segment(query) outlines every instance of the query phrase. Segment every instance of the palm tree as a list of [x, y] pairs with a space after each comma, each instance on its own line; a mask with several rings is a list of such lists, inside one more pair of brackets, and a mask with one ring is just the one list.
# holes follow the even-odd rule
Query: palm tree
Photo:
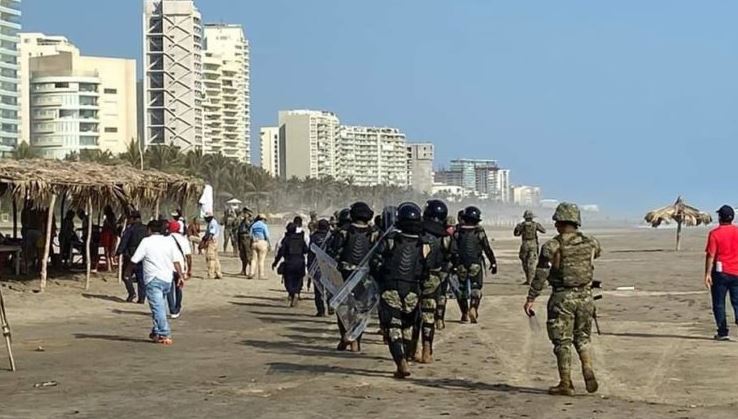
[[674, 220], [677, 224], [676, 251], [680, 251], [681, 239], [682, 225], [691, 226], [697, 226], [702, 224], [706, 225], [712, 223], [712, 218], [710, 214], [701, 211], [686, 204], [680, 196], [674, 204], [670, 205], [648, 212], [644, 218], [649, 223], [655, 228], [659, 226], [663, 223], [668, 223]]
[[179, 148], [173, 145], [152, 145], [145, 151], [144, 158], [146, 167], [166, 172], [178, 173], [182, 168], [183, 158]]
[[141, 149], [140, 143], [137, 139], [132, 139], [127, 146], [127, 150], [123, 153], [118, 156], [120, 160], [128, 163], [132, 166], [140, 169], [144, 169], [144, 164], [143, 155]]
[[17, 160], [22, 160], [38, 158], [39, 156], [36, 150], [30, 147], [30, 145], [25, 141], [21, 141], [17, 146], [13, 154], [13, 158]]

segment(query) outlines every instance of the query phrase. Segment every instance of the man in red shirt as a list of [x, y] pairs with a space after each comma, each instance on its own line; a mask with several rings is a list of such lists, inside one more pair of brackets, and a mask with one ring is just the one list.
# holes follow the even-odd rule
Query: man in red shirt
[[730, 341], [725, 310], [725, 299], [728, 292], [734, 311], [736, 323], [738, 324], [738, 227], [733, 224], [735, 213], [731, 206], [725, 205], [718, 210], [719, 226], [709, 233], [706, 250], [705, 273], [705, 286], [711, 290], [713, 311], [718, 330], [714, 338], [720, 341]]

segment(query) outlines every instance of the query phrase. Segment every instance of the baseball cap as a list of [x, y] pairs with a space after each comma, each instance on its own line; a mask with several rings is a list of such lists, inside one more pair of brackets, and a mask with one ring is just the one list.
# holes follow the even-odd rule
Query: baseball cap
[[175, 220], [170, 220], [168, 224], [168, 228], [170, 233], [178, 233], [180, 229], [180, 223]]
[[733, 220], [735, 215], [735, 212], [733, 208], [729, 205], [723, 205], [717, 212], [721, 220]]

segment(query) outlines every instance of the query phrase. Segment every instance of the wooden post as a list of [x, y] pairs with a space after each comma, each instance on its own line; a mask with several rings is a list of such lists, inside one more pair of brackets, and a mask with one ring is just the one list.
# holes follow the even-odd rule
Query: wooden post
[[92, 202], [91, 198], [88, 198], [87, 209], [86, 207], [88, 221], [87, 236], [85, 245], [86, 257], [86, 269], [85, 290], [89, 290], [90, 283], [91, 269], [91, 252], [90, 245], [91, 247], [92, 225]]
[[160, 197], [157, 197], [155, 202], [154, 215], [152, 218], [153, 219], [157, 219], [159, 218], [160, 206]]
[[[123, 256], [121, 255], [118, 259], [118, 283], [122, 283], [123, 271]], [[121, 231], [121, 235], [118, 237], [116, 245], [116, 251], [121, 242], [121, 238], [127, 227], [127, 215], [125, 219], [124, 217], [123, 225]]]
[[9, 324], [6, 316], [4, 300], [1, 287], [0, 290], [0, 327], [5, 341], [9, 359], [11, 371], [16, 371], [16, 367], [15, 362], [13, 356], [11, 345], [11, 332]]
[[17, 202], [14, 196], [12, 199], [12, 209], [13, 231], [13, 238], [16, 239], [18, 238], [18, 231], [17, 206]]
[[682, 223], [683, 225], [682, 221], [678, 221], [677, 224], [677, 229], [676, 248], [676, 252], [680, 251], [681, 245]]
[[54, 210], [57, 196], [55, 192], [51, 196], [48, 209], [48, 213], [46, 223], [46, 227], [43, 258], [41, 261], [40, 281], [40, 288], [42, 292], [46, 289], [48, 261], [51, 246], [52, 232], [52, 226]]

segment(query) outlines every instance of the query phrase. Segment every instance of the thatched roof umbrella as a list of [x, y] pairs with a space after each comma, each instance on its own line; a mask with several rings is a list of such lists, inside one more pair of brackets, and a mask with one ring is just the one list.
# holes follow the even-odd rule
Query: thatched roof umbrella
[[676, 250], [680, 251], [682, 225], [691, 226], [706, 225], [712, 223], [712, 217], [709, 213], [703, 212], [693, 207], [686, 204], [680, 196], [674, 204], [651, 211], [645, 215], [645, 220], [655, 228], [659, 226], [663, 223], [667, 224], [674, 220], [677, 224]]
[[[89, 215], [93, 208], [110, 204], [124, 208], [141, 205], [154, 205], [162, 199], [167, 198], [181, 202], [199, 196], [204, 186], [202, 180], [151, 170], [138, 170], [126, 165], [104, 165], [87, 162], [66, 162], [51, 160], [1, 160], [0, 165], [0, 195], [10, 194], [14, 199], [30, 199], [37, 208], [49, 206], [50, 210], [46, 226], [50, 224], [54, 204], [58, 195], [68, 196], [72, 204], [79, 208], [86, 208]], [[47, 261], [51, 229], [47, 229], [45, 257], [42, 262], [41, 287], [45, 287]], [[88, 263], [86, 288], [89, 284], [89, 256]], [[91, 235], [88, 230], [88, 242]]]

